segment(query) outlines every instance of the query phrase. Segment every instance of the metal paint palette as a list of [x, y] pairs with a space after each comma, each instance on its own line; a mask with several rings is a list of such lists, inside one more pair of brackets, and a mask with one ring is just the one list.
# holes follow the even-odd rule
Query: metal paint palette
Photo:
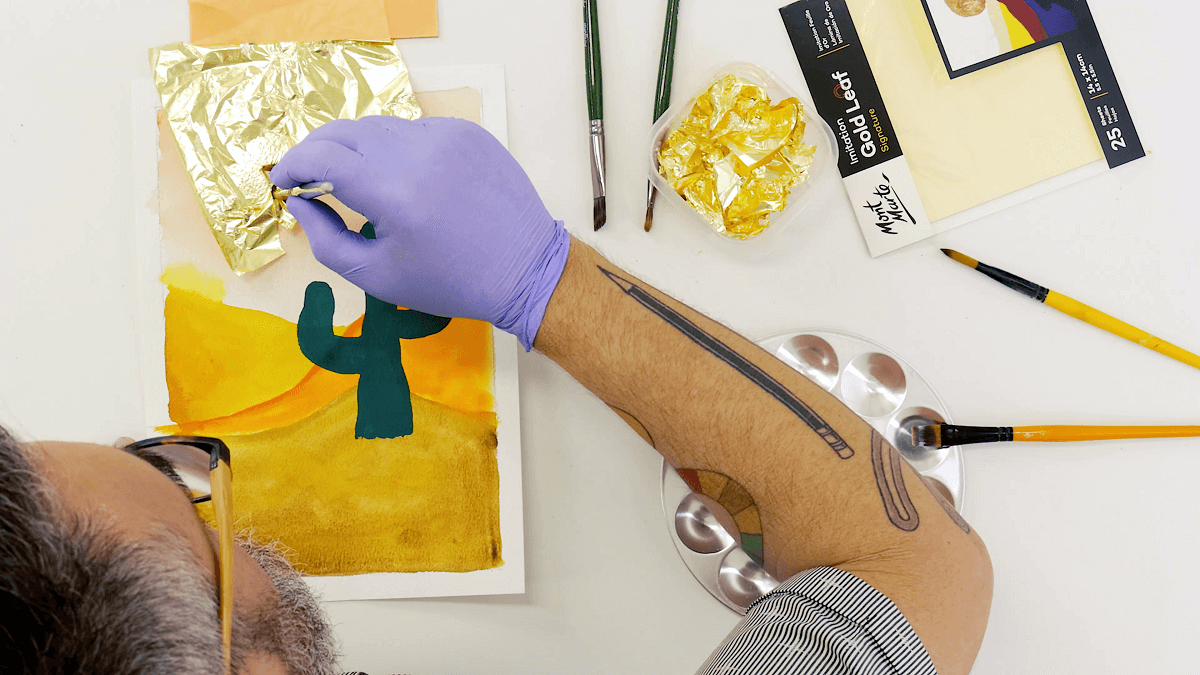
[[[932, 448], [913, 446], [909, 432], [914, 425], [952, 422], [943, 402], [924, 379], [909, 364], [889, 350], [865, 338], [836, 331], [785, 332], [759, 341], [759, 345], [843, 402], [888, 440], [917, 471], [946, 489], [941, 491], [961, 513], [964, 488], [963, 456], [959, 448]], [[714, 597], [739, 614], [744, 614], [754, 601], [780, 584], [754, 558], [761, 559], [762, 538], [757, 509], [740, 486], [718, 474], [685, 470], [686, 478], [663, 462], [662, 499], [670, 536], [689, 570]]]

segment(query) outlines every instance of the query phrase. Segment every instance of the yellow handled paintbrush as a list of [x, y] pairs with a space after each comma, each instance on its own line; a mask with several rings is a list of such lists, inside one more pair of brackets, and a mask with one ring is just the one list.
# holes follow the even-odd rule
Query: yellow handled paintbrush
[[982, 263], [959, 252], [948, 249], [941, 249], [944, 254], [957, 262], [969, 267], [1010, 288], [1077, 319], [1193, 367], [1200, 369], [1200, 357], [1175, 345], [1071, 298], [1000, 269]]
[[1200, 437], [1200, 426], [1078, 426], [1066, 425], [1011, 427], [978, 427], [943, 424], [913, 426], [911, 430], [912, 443], [917, 446], [925, 446], [941, 448], [962, 445], [995, 442], [1061, 442], [1132, 439]]

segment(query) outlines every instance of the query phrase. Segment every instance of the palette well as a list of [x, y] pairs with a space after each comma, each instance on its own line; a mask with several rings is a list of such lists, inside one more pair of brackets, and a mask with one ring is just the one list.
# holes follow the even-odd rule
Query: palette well
[[[963, 457], [959, 448], [932, 448], [913, 446], [909, 432], [914, 425], [952, 422], [944, 404], [924, 378], [899, 356], [875, 342], [856, 335], [834, 331], [792, 331], [761, 339], [759, 345], [843, 402], [888, 440], [921, 475], [930, 480], [960, 512], [962, 508], [964, 487]], [[758, 510], [746, 489], [722, 474], [687, 469], [678, 472], [664, 462], [662, 474], [662, 500], [671, 538], [689, 570], [712, 595], [735, 612], [743, 615], [754, 601], [780, 584], [762, 566], [762, 531]]]

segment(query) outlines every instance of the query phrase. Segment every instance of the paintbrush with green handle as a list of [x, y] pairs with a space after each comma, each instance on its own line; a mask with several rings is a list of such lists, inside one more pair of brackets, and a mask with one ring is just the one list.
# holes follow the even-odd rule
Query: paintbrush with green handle
[[590, 125], [591, 159], [593, 199], [594, 230], [599, 230], [606, 223], [605, 154], [603, 116], [603, 95], [600, 44], [596, 4], [597, 0], [584, 0], [585, 54], [585, 75]]
[[[654, 117], [655, 123], [665, 113], [670, 104], [675, 46], [678, 26], [678, 16], [680, 0], [668, 0], [655, 98]], [[644, 229], [647, 233], [651, 230], [653, 221], [653, 213], [656, 191], [652, 182], [648, 181], [647, 203]]]

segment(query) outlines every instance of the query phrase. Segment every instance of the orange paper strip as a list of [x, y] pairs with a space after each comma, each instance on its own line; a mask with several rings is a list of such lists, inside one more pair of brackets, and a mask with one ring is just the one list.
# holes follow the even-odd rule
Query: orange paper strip
[[[190, 0], [191, 42], [197, 45], [219, 45], [297, 41], [341, 40], [390, 41], [388, 10], [382, 0]], [[421, 4], [406, 2], [400, 4]]]
[[389, 24], [391, 38], [413, 38], [438, 37], [438, 25], [437, 0], [384, 0]]

